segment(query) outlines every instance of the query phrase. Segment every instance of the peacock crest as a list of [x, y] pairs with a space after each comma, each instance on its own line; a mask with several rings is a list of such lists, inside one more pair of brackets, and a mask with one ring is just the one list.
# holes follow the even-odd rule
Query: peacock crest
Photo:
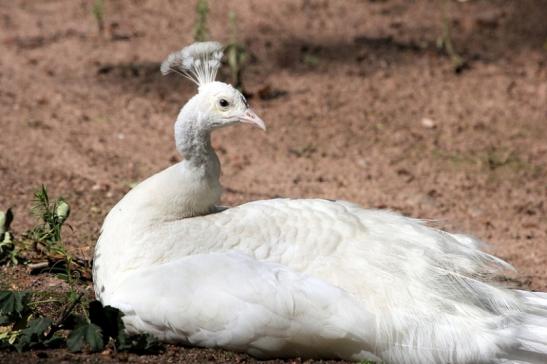
[[163, 75], [173, 72], [177, 73], [187, 78], [195, 83], [198, 87], [208, 83], [214, 82], [223, 56], [223, 47], [219, 42], [210, 41], [208, 42], [196, 42], [186, 47], [179, 51], [170, 54], [162, 63], [160, 69]]

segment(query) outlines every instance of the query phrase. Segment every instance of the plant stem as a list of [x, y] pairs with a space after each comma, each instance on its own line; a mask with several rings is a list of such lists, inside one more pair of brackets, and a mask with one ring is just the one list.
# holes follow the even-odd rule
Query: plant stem
[[28, 303], [28, 305], [33, 305], [35, 306], [40, 304], [51, 303], [58, 303], [62, 302], [56, 299], [47, 299], [49, 300], [33, 301]]
[[47, 335], [46, 338], [51, 338], [55, 332], [59, 330], [67, 319], [76, 306], [80, 301], [83, 296], [83, 293], [80, 293], [76, 299], [71, 303], [69, 305], [63, 312], [63, 313], [58, 321], [52, 325], [50, 330]]
[[461, 56], [455, 51], [452, 41], [452, 30], [451, 21], [449, 17], [449, 0], [442, 0], [443, 25], [442, 46], [445, 49], [453, 64], [455, 71], [458, 72], [464, 67], [465, 63]]

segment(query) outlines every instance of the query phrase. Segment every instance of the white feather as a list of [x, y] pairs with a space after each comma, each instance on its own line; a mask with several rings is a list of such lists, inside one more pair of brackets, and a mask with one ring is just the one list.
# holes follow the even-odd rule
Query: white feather
[[375, 317], [344, 291], [315, 278], [294, 272], [279, 264], [258, 261], [246, 255], [236, 252], [200, 254], [182, 258], [160, 266], [152, 266], [129, 275], [120, 285], [106, 303], [125, 308], [124, 322], [131, 332], [151, 332], [165, 341], [212, 347], [224, 347], [232, 350], [245, 351], [259, 357], [270, 357], [281, 352], [286, 356], [348, 357], [358, 360], [376, 358], [367, 346], [374, 335]]
[[162, 63], [160, 69], [163, 75], [173, 72], [178, 73], [191, 80], [199, 86], [215, 81], [217, 72], [220, 65], [220, 61], [223, 55], [223, 48], [221, 44], [217, 42], [197, 42], [177, 52], [171, 53]]

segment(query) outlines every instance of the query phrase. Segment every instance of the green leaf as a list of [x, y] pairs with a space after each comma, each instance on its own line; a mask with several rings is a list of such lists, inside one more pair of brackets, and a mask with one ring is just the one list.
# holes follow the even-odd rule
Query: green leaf
[[51, 319], [44, 317], [39, 317], [39, 318], [32, 320], [28, 323], [27, 327], [21, 331], [21, 334], [18, 339], [14, 345], [18, 352], [32, 348], [38, 345], [43, 344], [46, 339], [45, 333], [50, 327], [52, 323]]
[[46, 348], [53, 348], [51, 349], [58, 348], [64, 346], [65, 340], [65, 338], [55, 333], [52, 337], [44, 341], [43, 344]]
[[29, 295], [29, 292], [5, 291], [0, 291], [0, 324], [4, 324], [6, 323], [15, 321], [23, 316], [23, 312], [27, 307]]
[[6, 339], [2, 338], [0, 338], [0, 350], [7, 350], [12, 348], [12, 346]]
[[18, 330], [14, 330], [13, 328], [5, 327], [0, 330], [0, 349], [14, 349], [13, 345], [17, 339], [21, 332]]
[[74, 352], [81, 351], [85, 343], [88, 345], [90, 350], [94, 352], [102, 350], [104, 348], [103, 337], [102, 332], [100, 327], [92, 323], [84, 323], [79, 326], [70, 333], [67, 339], [67, 346], [70, 351]]
[[30, 321], [25, 329], [22, 330], [22, 336], [34, 337], [35, 336], [42, 336], [52, 323], [52, 320], [46, 317], [40, 317]]
[[71, 314], [67, 316], [63, 323], [63, 329], [69, 330], [73, 330], [78, 327], [88, 322], [83, 316], [77, 314], [71, 313]]
[[128, 336], [125, 331], [125, 327], [122, 318], [124, 314], [117, 308], [110, 306], [104, 306], [98, 301], [91, 301], [89, 307], [89, 313], [90, 321], [101, 328], [103, 335], [103, 342], [105, 346], [111, 337], [114, 341], [117, 351], [127, 351], [142, 354], [152, 354], [157, 353], [163, 349], [163, 345], [159, 341], [149, 334], [143, 334]]

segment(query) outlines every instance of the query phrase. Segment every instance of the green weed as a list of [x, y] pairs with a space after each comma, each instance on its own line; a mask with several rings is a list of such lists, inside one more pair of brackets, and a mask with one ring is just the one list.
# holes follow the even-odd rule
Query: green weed
[[[42, 349], [66, 347], [73, 352], [77, 352], [87, 349], [93, 352], [102, 351], [110, 342], [117, 351], [124, 351], [153, 354], [162, 350], [161, 344], [155, 339], [149, 335], [126, 335], [122, 319], [123, 313], [114, 307], [104, 306], [98, 301], [92, 301], [82, 307], [81, 302], [82, 294], [78, 296], [76, 300], [65, 298], [61, 312], [56, 318], [43, 315], [36, 309], [40, 301], [33, 301], [34, 293], [22, 291], [0, 291], [0, 350], [14, 350], [21, 352], [33, 349]], [[78, 313], [77, 306], [81, 308]]]
[[311, 158], [313, 154], [317, 152], [317, 146], [312, 143], [308, 143], [308, 144], [301, 146], [302, 147], [289, 148], [289, 153], [294, 155], [299, 158], [302, 157], [307, 158]]
[[501, 148], [491, 148], [485, 151], [477, 152], [470, 151], [468, 152], [451, 152], [439, 149], [434, 149], [431, 154], [437, 158], [451, 162], [455, 166], [474, 166], [487, 171], [496, 171], [504, 169], [515, 172], [526, 172], [537, 173], [541, 172], [542, 168], [538, 166], [525, 161], [514, 151]]
[[103, 34], [105, 28], [104, 23], [104, 13], [105, 15], [104, 6], [104, 0], [95, 0], [92, 9], [92, 13], [95, 19], [99, 33]]
[[46, 187], [42, 185], [34, 194], [32, 212], [38, 219], [37, 224], [23, 234], [20, 238], [16, 238], [10, 230], [10, 225], [13, 219], [13, 214], [9, 208], [6, 212], [0, 212], [0, 264], [14, 264], [27, 263], [33, 274], [44, 273], [52, 273], [65, 280], [71, 288], [72, 295], [76, 295], [74, 285], [79, 281], [91, 281], [90, 261], [72, 256], [67, 250], [62, 239], [62, 230], [70, 214], [70, 205], [62, 198], [50, 199]]
[[44, 244], [48, 250], [63, 250], [64, 246], [61, 243], [61, 231], [63, 226], [70, 214], [70, 208], [67, 202], [61, 197], [52, 202], [50, 201], [46, 187], [43, 184], [40, 189], [34, 193], [34, 204], [32, 208], [32, 213], [42, 221], [27, 233], [27, 237], [31, 238], [33, 241]]
[[194, 41], [199, 42], [207, 41], [209, 38], [209, 33], [207, 25], [207, 20], [209, 11], [208, 0], [198, 0], [196, 6], [196, 23], [194, 27]]
[[449, 56], [453, 66], [454, 72], [458, 73], [462, 71], [467, 67], [467, 63], [458, 53], [453, 45], [452, 40], [452, 28], [451, 21], [448, 14], [449, 0], [441, 0], [442, 4], [441, 4], [443, 16], [443, 34], [437, 40], [437, 47], [446, 51], [447, 55]]
[[310, 53], [306, 53], [305, 55], [304, 53], [303, 60], [302, 58], [303, 63], [309, 66], [314, 67], [318, 65], [320, 61], [319, 57]]
[[242, 75], [247, 57], [247, 52], [245, 47], [238, 39], [238, 32], [237, 17], [234, 11], [230, 11], [228, 17], [230, 32], [230, 43], [226, 46], [225, 50], [227, 57], [227, 61], [230, 71], [232, 85], [241, 91], [243, 91], [243, 84]]

